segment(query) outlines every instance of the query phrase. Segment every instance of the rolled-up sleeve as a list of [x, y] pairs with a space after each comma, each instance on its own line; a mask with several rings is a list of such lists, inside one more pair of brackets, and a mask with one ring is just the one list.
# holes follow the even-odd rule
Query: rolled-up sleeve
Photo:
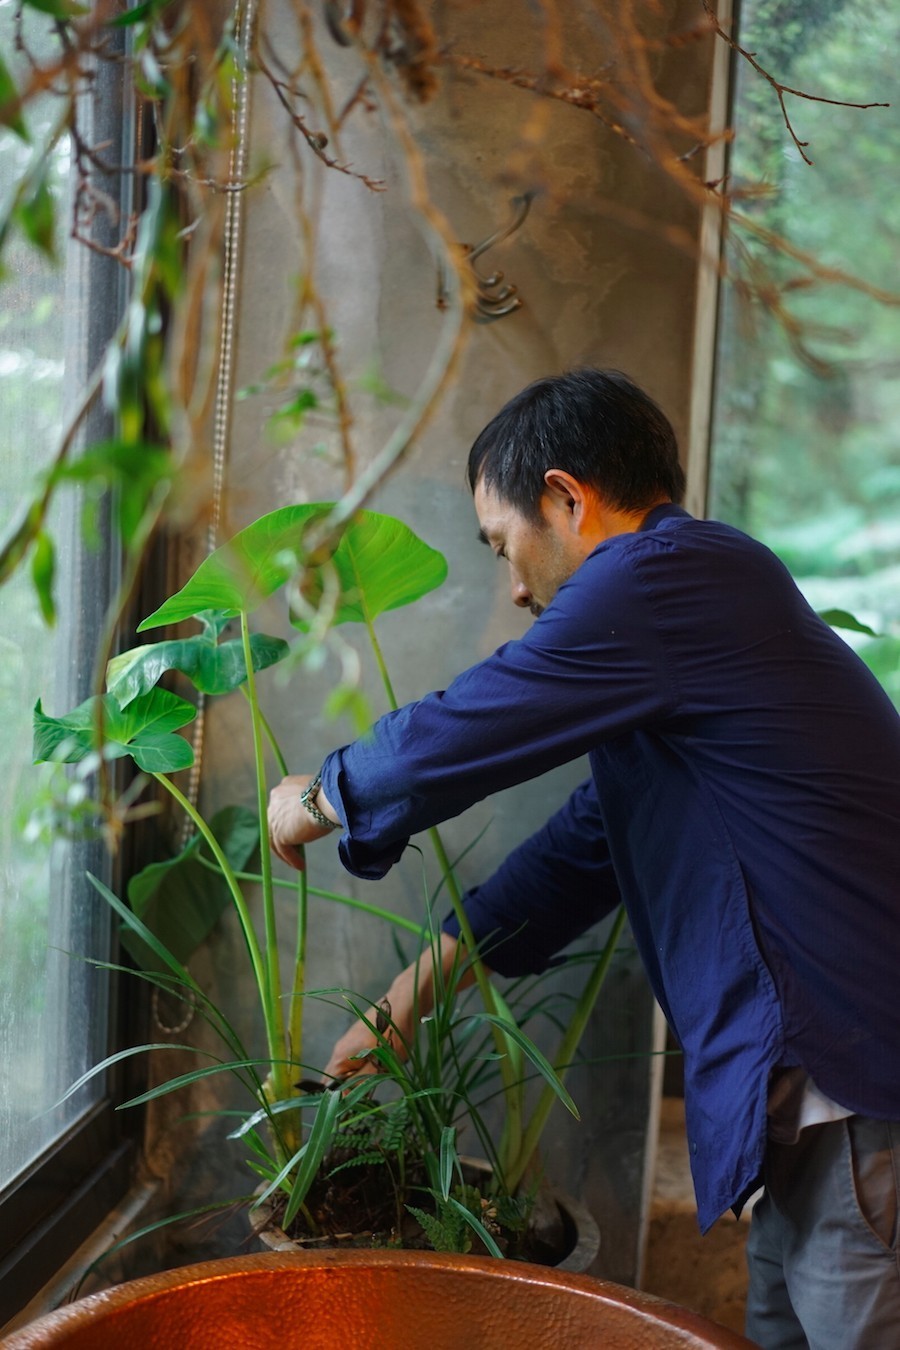
[[489, 658], [461, 674], [451, 685], [380, 719], [365, 737], [331, 754], [323, 765], [323, 789], [346, 826], [339, 848], [343, 865], [354, 874], [369, 878], [382, 877], [401, 855], [410, 836], [458, 814], [489, 795], [575, 759], [603, 741], [663, 717], [672, 706], [674, 695], [652, 604], [627, 560], [627, 547], [609, 551], [600, 546], [560, 590], [549, 607], [523, 638], [503, 645]]

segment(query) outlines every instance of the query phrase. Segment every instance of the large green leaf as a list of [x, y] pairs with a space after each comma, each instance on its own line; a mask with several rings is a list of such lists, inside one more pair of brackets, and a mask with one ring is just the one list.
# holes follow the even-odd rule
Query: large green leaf
[[82, 16], [89, 13], [89, 6], [77, 3], [73, 0], [23, 0], [26, 7], [48, 14], [59, 20], [64, 21], [73, 18]]
[[56, 621], [56, 612], [53, 594], [53, 587], [55, 572], [55, 551], [52, 539], [46, 531], [42, 530], [37, 535], [31, 561], [32, 579], [44, 621], [50, 627], [54, 626]]
[[138, 696], [124, 710], [112, 695], [90, 698], [62, 718], [51, 718], [44, 713], [39, 699], [34, 712], [34, 762], [48, 760], [79, 762], [97, 750], [98, 719], [102, 722], [103, 752], [109, 758], [119, 758], [130, 755], [141, 770], [152, 773], [170, 773], [189, 767], [193, 761], [193, 746], [175, 732], [195, 718], [196, 710], [192, 704], [165, 690], [153, 689], [150, 693]]
[[[338, 578], [340, 593], [332, 622], [359, 622], [416, 600], [442, 583], [448, 570], [444, 556], [424, 543], [401, 520], [362, 510], [348, 527], [325, 565], [306, 567], [302, 593], [315, 605], [329, 582], [326, 569]], [[315, 503], [282, 508], [259, 519], [206, 559], [185, 586], [139, 626], [141, 630], [194, 617], [205, 609], [219, 609], [230, 615], [253, 609], [305, 566], [303, 536], [310, 523], [327, 515], [333, 503]], [[302, 618], [295, 625], [303, 628]]]
[[0, 52], [0, 123], [9, 127], [27, 143], [30, 139], [28, 130], [21, 113], [18, 90], [10, 72]]
[[[128, 899], [134, 913], [181, 963], [185, 963], [207, 936], [230, 902], [230, 893], [223, 877], [199, 860], [198, 854], [209, 855], [198, 834], [176, 858], [151, 864], [132, 878], [128, 885]], [[209, 824], [232, 867], [238, 872], [245, 869], [259, 846], [259, 823], [257, 814], [245, 807], [234, 806], [218, 811]], [[164, 970], [165, 966], [146, 941], [131, 927], [123, 922], [120, 930], [122, 942], [141, 970]]]
[[153, 21], [161, 11], [169, 6], [174, 0], [146, 0], [133, 8], [117, 15], [106, 22], [112, 27], [120, 27], [131, 26], [141, 23]]
[[829, 609], [819, 612], [819, 617], [832, 627], [860, 633], [873, 637], [879, 636], [870, 626], [859, 620], [852, 614], [842, 609]]
[[[186, 675], [197, 689], [205, 694], [216, 695], [231, 692], [246, 680], [247, 675], [242, 642], [234, 640], [218, 645], [213, 625], [206, 625], [206, 631], [186, 639], [177, 639], [136, 647], [112, 659], [107, 667], [107, 688], [123, 707], [155, 686], [164, 673], [174, 669]], [[289, 653], [288, 644], [282, 639], [255, 633], [250, 639], [253, 669], [259, 671], [277, 663]]]
[[[123, 542], [130, 543], [135, 536], [146, 512], [158, 495], [160, 489], [170, 483], [175, 473], [171, 452], [166, 447], [141, 442], [133, 443], [121, 440], [112, 440], [90, 445], [77, 458], [64, 460], [54, 467], [48, 477], [48, 485], [55, 486], [62, 482], [82, 483], [87, 487], [86, 508], [97, 501], [111, 489], [115, 489], [115, 514]], [[95, 535], [98, 529], [88, 514], [87, 521], [90, 534]]]
[[45, 164], [14, 207], [13, 214], [30, 243], [47, 255], [53, 262], [56, 258], [56, 215], [55, 202], [47, 180], [47, 168]]
[[[361, 510], [345, 530], [338, 547], [329, 561], [340, 581], [340, 597], [333, 620], [335, 624], [371, 620], [381, 613], [411, 603], [441, 585], [447, 574], [447, 563], [442, 554], [425, 543], [404, 523], [392, 516]], [[311, 572], [304, 585], [304, 595], [313, 605], [317, 604], [327, 583], [324, 567]], [[301, 617], [291, 619], [298, 628], [306, 627]]]
[[281, 508], [260, 518], [233, 537], [202, 562], [185, 586], [139, 625], [139, 631], [195, 617], [206, 609], [221, 610], [231, 617], [242, 611], [252, 612], [300, 569], [304, 555], [303, 535], [310, 522], [327, 514], [331, 504], [318, 503]]

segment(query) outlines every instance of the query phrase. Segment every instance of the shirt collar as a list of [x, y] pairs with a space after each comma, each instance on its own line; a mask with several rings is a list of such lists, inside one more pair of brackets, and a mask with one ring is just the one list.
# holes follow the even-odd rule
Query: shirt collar
[[654, 529], [664, 520], [672, 518], [677, 519], [683, 518], [690, 519], [690, 514], [680, 506], [673, 502], [666, 502], [655, 507], [647, 514], [638, 528], [638, 533]]

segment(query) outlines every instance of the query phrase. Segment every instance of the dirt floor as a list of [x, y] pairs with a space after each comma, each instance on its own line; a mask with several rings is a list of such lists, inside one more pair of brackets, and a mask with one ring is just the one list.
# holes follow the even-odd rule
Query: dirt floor
[[724, 1216], [704, 1238], [698, 1230], [685, 1130], [683, 1099], [663, 1098], [656, 1176], [649, 1225], [645, 1274], [642, 1286], [645, 1291], [678, 1303], [738, 1332], [743, 1330], [746, 1283], [744, 1249], [749, 1223], [749, 1208], [738, 1221], [731, 1214]]

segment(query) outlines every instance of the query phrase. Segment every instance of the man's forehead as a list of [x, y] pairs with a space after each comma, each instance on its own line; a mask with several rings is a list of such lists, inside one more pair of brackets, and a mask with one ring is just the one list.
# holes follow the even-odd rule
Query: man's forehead
[[474, 505], [479, 524], [479, 538], [487, 543], [503, 534], [512, 518], [517, 514], [515, 508], [498, 495], [480, 479], [476, 485], [473, 496]]

